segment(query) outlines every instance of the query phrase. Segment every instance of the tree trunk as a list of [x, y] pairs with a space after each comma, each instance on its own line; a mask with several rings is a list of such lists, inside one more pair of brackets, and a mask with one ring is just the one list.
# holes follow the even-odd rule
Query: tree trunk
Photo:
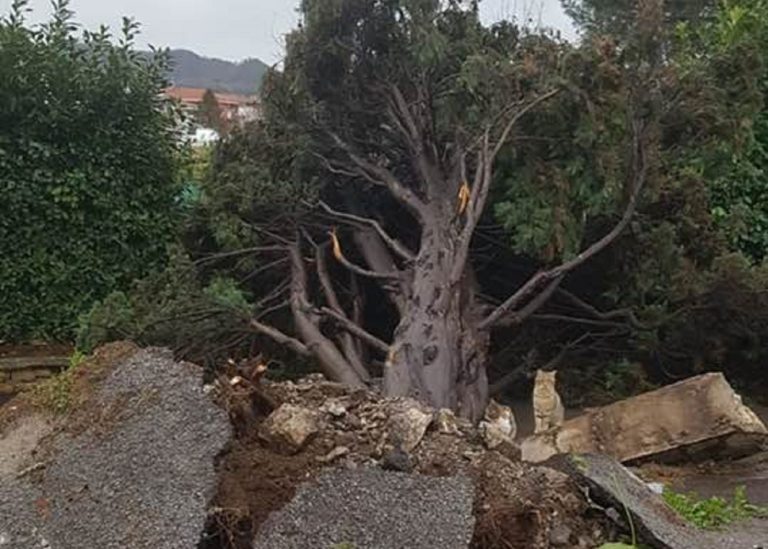
[[488, 398], [488, 383], [485, 370], [489, 338], [487, 333], [476, 330], [480, 311], [474, 295], [473, 282], [466, 276], [457, 284], [451, 284], [451, 276], [456, 258], [453, 245], [456, 241], [456, 228], [447, 229], [425, 228], [421, 249], [413, 267], [411, 291], [404, 313], [396, 330], [387, 360], [384, 378], [385, 393], [390, 396], [412, 396], [435, 407], [455, 410], [463, 417], [475, 421], [480, 420]]

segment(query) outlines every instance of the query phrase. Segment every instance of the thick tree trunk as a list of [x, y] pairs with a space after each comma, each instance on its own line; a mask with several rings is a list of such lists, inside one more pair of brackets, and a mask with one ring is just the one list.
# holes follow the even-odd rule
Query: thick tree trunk
[[488, 334], [476, 329], [479, 313], [472, 282], [466, 278], [455, 285], [450, 281], [456, 258], [452, 249], [457, 238], [452, 229], [427, 228], [424, 233], [421, 249], [413, 267], [411, 291], [407, 305], [396, 330], [384, 373], [384, 387], [387, 395], [415, 397], [437, 408], [448, 408], [456, 411], [463, 417], [476, 421], [481, 417], [488, 398], [488, 383], [485, 370], [488, 348]]

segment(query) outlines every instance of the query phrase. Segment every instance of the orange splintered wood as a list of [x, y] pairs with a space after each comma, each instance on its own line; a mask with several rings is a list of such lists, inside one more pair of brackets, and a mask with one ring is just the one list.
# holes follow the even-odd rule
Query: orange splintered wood
[[468, 205], [470, 200], [471, 194], [470, 188], [467, 182], [463, 182], [459, 190], [458, 199], [458, 214], [462, 215], [466, 209]]
[[337, 260], [342, 260], [343, 256], [339, 240], [337, 239], [335, 228], [330, 233], [330, 235], [332, 240], [333, 252], [334, 255]]

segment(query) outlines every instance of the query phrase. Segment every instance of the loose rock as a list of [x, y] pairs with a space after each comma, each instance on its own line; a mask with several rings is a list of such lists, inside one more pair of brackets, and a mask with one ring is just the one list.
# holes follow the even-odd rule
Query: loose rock
[[283, 404], [266, 419], [263, 426], [263, 436], [268, 439], [278, 447], [288, 452], [298, 452], [319, 429], [317, 413], [311, 410], [289, 404]]
[[329, 453], [324, 456], [318, 457], [317, 460], [320, 463], [329, 463], [349, 453], [350, 452], [349, 448], [343, 446], [339, 446], [330, 451]]
[[434, 424], [437, 431], [442, 434], [448, 434], [455, 435], [460, 433], [458, 426], [457, 418], [451, 410], [447, 409], [440, 409], [435, 413]]
[[411, 452], [418, 446], [432, 421], [432, 414], [423, 410], [421, 406], [416, 401], [409, 399], [404, 399], [393, 406], [387, 425], [388, 438], [390, 443], [395, 446], [400, 446], [405, 452]]

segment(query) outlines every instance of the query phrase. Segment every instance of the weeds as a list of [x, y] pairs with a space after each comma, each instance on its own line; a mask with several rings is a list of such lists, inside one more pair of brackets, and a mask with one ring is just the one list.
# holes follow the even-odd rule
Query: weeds
[[715, 530], [722, 528], [734, 522], [754, 517], [763, 517], [768, 516], [768, 508], [750, 504], [747, 498], [744, 486], [735, 489], [733, 497], [729, 500], [719, 497], [713, 497], [705, 499], [700, 499], [694, 494], [683, 494], [665, 489], [663, 496], [666, 503], [685, 519], [702, 529]]
[[62, 414], [68, 411], [71, 403], [74, 374], [75, 370], [85, 361], [86, 355], [77, 349], [70, 357], [67, 367], [59, 374], [34, 386], [31, 391], [31, 401], [37, 406], [45, 409], [57, 414]]

